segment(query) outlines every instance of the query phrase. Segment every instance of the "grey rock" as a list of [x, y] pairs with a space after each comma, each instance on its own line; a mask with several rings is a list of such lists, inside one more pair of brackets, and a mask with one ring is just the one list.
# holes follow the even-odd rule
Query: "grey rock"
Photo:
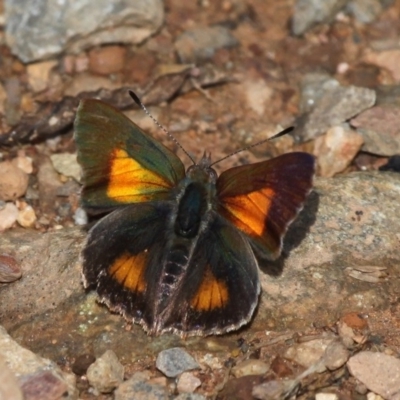
[[378, 15], [382, 12], [383, 8], [382, 1], [378, 0], [353, 0], [349, 2], [346, 8], [349, 13], [353, 15], [359, 22], [364, 23], [370, 23], [376, 19]]
[[370, 390], [386, 399], [395, 400], [400, 400], [400, 359], [386, 354], [367, 351], [363, 351], [351, 357], [347, 363], [347, 366], [350, 372], [357, 380], [361, 382]]
[[329, 128], [339, 125], [363, 111], [374, 105], [376, 97], [375, 91], [370, 89], [353, 86], [346, 87], [335, 84], [334, 80], [329, 79], [324, 81], [322, 77], [319, 84], [322, 84], [321, 89], [314, 89], [318, 83], [318, 79], [310, 82], [311, 88], [306, 82], [303, 86], [303, 93], [305, 93], [305, 99], [301, 101], [303, 107], [307, 107], [303, 104], [308, 104], [310, 110], [301, 116], [297, 121], [295, 135], [305, 141], [312, 139], [326, 132]]
[[327, 0], [323, 1], [317, 0], [297, 0], [294, 8], [294, 12], [292, 22], [292, 32], [296, 35], [301, 35], [317, 23], [328, 22], [333, 19], [337, 12], [341, 10], [348, 0]]
[[6, 41], [13, 53], [26, 63], [51, 57], [65, 51], [78, 52], [91, 46], [108, 43], [140, 43], [160, 28], [163, 21], [163, 4], [161, 0], [137, 0], [133, 2], [128, 0], [82, 0], [61, 2], [57, 1], [38, 0], [33, 2], [28, 0], [5, 0]]
[[199, 368], [199, 365], [193, 357], [189, 355], [184, 349], [178, 348], [172, 348], [162, 351], [158, 354], [156, 362], [156, 366], [162, 373], [168, 377], [176, 377], [183, 372]]
[[[9, 336], [4, 328], [0, 325], [0, 358], [17, 378], [20, 386], [21, 386], [26, 398], [38, 399], [45, 399], [44, 394], [51, 392], [62, 394], [67, 393], [63, 398], [67, 400], [76, 399], [77, 395], [75, 384], [75, 376], [64, 372], [52, 361], [43, 358], [22, 347]], [[32, 397], [34, 393], [36, 397]]]
[[196, 62], [212, 58], [216, 50], [236, 46], [238, 43], [237, 39], [233, 36], [227, 28], [220, 26], [210, 27], [198, 28], [186, 31], [177, 38], [175, 42], [175, 47], [181, 61], [185, 63]]
[[147, 381], [147, 377], [142, 373], [135, 373], [132, 378], [122, 383], [115, 391], [114, 396], [114, 400], [167, 400], [167, 389], [161, 386]]
[[384, 156], [392, 156], [400, 153], [400, 108], [396, 106], [386, 105], [382, 105], [371, 108], [365, 111], [350, 121], [351, 125], [356, 127], [358, 132], [362, 135], [364, 142], [362, 149], [367, 152]]
[[343, 366], [347, 361], [349, 357], [349, 352], [345, 346], [341, 342], [337, 341], [332, 341], [327, 347], [324, 354], [323, 359], [325, 366], [330, 370], [334, 370], [339, 368]]
[[192, 393], [182, 393], [175, 397], [174, 400], [206, 400], [206, 397], [200, 394]]
[[124, 375], [124, 367], [119, 361], [116, 355], [112, 350], [108, 350], [92, 364], [89, 367], [87, 371], [87, 378], [91, 386], [102, 393], [110, 393], [123, 381]]

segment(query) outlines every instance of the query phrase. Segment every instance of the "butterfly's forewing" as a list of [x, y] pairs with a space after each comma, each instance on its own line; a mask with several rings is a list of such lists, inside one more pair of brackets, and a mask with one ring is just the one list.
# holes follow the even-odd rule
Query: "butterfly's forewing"
[[127, 204], [164, 199], [168, 196], [170, 189], [185, 176], [184, 166], [178, 157], [168, 149], [145, 133], [122, 113], [113, 107], [97, 100], [83, 100], [79, 105], [75, 122], [75, 138], [78, 149], [78, 159], [83, 171], [83, 180], [82, 203], [88, 209], [105, 209]]
[[267, 161], [232, 168], [222, 173], [217, 181], [217, 193], [218, 198], [217, 207], [218, 212], [226, 219], [252, 239], [252, 242], [263, 255], [271, 260], [278, 257], [281, 251], [283, 237], [289, 225], [303, 207], [305, 199], [311, 190], [315, 164], [314, 157], [306, 153], [295, 152], [282, 155]]
[[256, 307], [260, 290], [257, 262], [247, 239], [242, 234], [223, 219], [217, 216], [207, 231], [201, 235], [193, 255], [188, 266], [184, 283], [171, 299], [171, 304], [167, 312], [167, 316], [161, 315], [165, 329], [188, 335], [200, 334], [204, 335], [224, 333], [239, 328], [249, 321]]

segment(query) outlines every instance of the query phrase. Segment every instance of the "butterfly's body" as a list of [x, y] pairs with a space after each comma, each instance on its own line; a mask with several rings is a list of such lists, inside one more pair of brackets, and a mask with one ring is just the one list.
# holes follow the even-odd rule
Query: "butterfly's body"
[[301, 208], [305, 198], [311, 188], [314, 163], [313, 157], [303, 153], [288, 154], [269, 161], [233, 168], [222, 173], [219, 178], [211, 166], [210, 157], [204, 156], [201, 161], [185, 170], [180, 160], [171, 152], [142, 131], [122, 114], [110, 106], [95, 100], [86, 100], [80, 104], [75, 125], [79, 161], [83, 169], [83, 205], [90, 210], [115, 210], [99, 221], [90, 231], [83, 253], [83, 274], [85, 286], [95, 286], [101, 299], [113, 310], [142, 325], [148, 333], [174, 332], [183, 335], [197, 335], [218, 334], [237, 329], [249, 321], [256, 307], [260, 291], [256, 254], [272, 260], [280, 254], [283, 236], [289, 224]]

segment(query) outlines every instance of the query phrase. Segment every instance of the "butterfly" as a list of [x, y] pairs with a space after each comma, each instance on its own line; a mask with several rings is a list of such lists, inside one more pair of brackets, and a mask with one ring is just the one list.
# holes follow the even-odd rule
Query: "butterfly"
[[82, 254], [84, 286], [95, 288], [101, 301], [113, 311], [121, 314], [128, 320], [140, 324], [148, 334], [155, 335], [170, 332], [184, 336], [221, 334], [238, 329], [250, 321], [258, 304], [260, 289], [258, 257], [274, 260], [280, 255], [284, 236], [290, 224], [298, 214], [311, 190], [315, 166], [313, 155], [301, 152], [288, 153], [269, 160], [231, 168], [217, 175], [208, 154], [185, 170], [183, 163], [174, 153], [142, 130], [121, 112], [106, 103], [91, 98], [80, 101], [74, 125], [74, 135], [78, 151], [78, 161], [82, 169], [82, 183], [81, 203], [88, 212], [97, 213], [109, 212], [89, 230]]

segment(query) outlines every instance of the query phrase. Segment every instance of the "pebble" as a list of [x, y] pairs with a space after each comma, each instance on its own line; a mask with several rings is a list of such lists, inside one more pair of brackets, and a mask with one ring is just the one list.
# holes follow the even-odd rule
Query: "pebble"
[[264, 79], [257, 80], [247, 80], [242, 83], [244, 95], [245, 94], [248, 106], [253, 110], [260, 116], [264, 114], [267, 103], [271, 99], [274, 92], [272, 88], [266, 83]]
[[87, 371], [88, 367], [96, 361], [96, 358], [91, 354], [83, 354], [79, 356], [78, 356], [72, 365], [72, 372], [77, 375], [80, 376], [85, 375]]
[[148, 382], [148, 377], [145, 373], [139, 372], [133, 375], [130, 379], [120, 384], [114, 393], [114, 400], [163, 400], [167, 399], [167, 389], [159, 385]]
[[27, 174], [31, 174], [33, 171], [33, 162], [31, 157], [22, 156], [18, 156], [11, 161], [14, 166], [15, 166]]
[[328, 1], [310, 0], [297, 0], [294, 7], [294, 11], [292, 21], [292, 32], [296, 35], [300, 35], [304, 33], [313, 26], [318, 23], [327, 21], [333, 18], [346, 2], [346, 0], [332, 0]]
[[3, 254], [4, 255], [0, 255], [0, 282], [7, 283], [15, 281], [19, 279], [22, 275], [21, 267], [15, 258], [11, 256]]
[[[367, 400], [386, 400], [381, 396], [372, 392], [368, 392], [370, 393], [367, 393]], [[395, 399], [397, 400], [396, 397]]]
[[371, 391], [378, 394], [386, 399], [400, 399], [400, 359], [386, 354], [368, 351], [363, 351], [351, 357], [347, 363], [347, 366], [351, 375], [361, 382]]
[[39, 371], [38, 373], [26, 376], [20, 379], [21, 388], [25, 399], [30, 400], [55, 400], [62, 399], [68, 392], [68, 385], [51, 371]]
[[322, 393], [317, 393], [315, 396], [315, 400], [339, 400], [339, 396], [337, 394], [333, 393], [326, 393], [320, 392]]
[[353, 0], [348, 3], [346, 8], [359, 22], [367, 24], [373, 22], [383, 10], [383, 7], [380, 0]]
[[56, 171], [61, 174], [65, 176], [74, 178], [75, 180], [79, 182], [81, 177], [81, 168], [77, 161], [77, 156], [75, 152], [74, 154], [68, 153], [60, 153], [58, 154], [54, 154], [50, 156], [50, 158]]
[[88, 367], [86, 375], [91, 386], [101, 393], [110, 393], [123, 381], [124, 375], [124, 367], [119, 361], [115, 353], [111, 350], [107, 350], [101, 357], [97, 358], [95, 362]]
[[73, 217], [75, 224], [79, 226], [86, 225], [88, 222], [88, 217], [87, 213], [83, 208], [79, 207], [75, 210]]
[[0, 200], [6, 200], [4, 201], [15, 200], [24, 195], [27, 189], [28, 185], [28, 175], [9, 161], [0, 162]]
[[59, 176], [55, 170], [51, 161], [47, 157], [40, 163], [37, 176], [39, 192], [39, 200], [42, 212], [51, 215], [54, 211], [54, 204], [56, 203], [57, 193], [58, 188], [62, 185]]
[[319, 174], [324, 177], [332, 177], [338, 173], [344, 171], [358, 153], [364, 142], [363, 136], [357, 132], [348, 127], [336, 126], [329, 129], [325, 135], [317, 137], [314, 143], [314, 149], [313, 153], [317, 156], [319, 170]]
[[174, 400], [205, 400], [208, 399], [204, 396], [200, 394], [194, 393], [182, 393], [175, 397]]
[[342, 342], [334, 341], [328, 345], [325, 351], [324, 356], [324, 363], [326, 367], [330, 370], [334, 370], [339, 368], [343, 366], [347, 361], [349, 357], [349, 352]]
[[249, 359], [238, 364], [232, 368], [232, 374], [237, 378], [248, 375], [260, 375], [264, 374], [269, 371], [270, 365], [260, 360], [254, 359]]
[[15, 204], [10, 202], [8, 202], [1, 208], [0, 209], [0, 232], [3, 232], [9, 229], [14, 225], [17, 220], [19, 211]]
[[125, 64], [126, 52], [126, 48], [120, 46], [112, 45], [93, 49], [89, 53], [89, 70], [93, 73], [101, 75], [107, 75], [119, 72], [122, 70]]
[[181, 63], [194, 63], [212, 58], [216, 50], [224, 48], [230, 48], [236, 46], [238, 43], [237, 39], [232, 35], [229, 29], [221, 26], [209, 27], [197, 28], [183, 32], [176, 40], [174, 45]]
[[34, 209], [29, 205], [25, 203], [24, 204], [20, 209], [18, 214], [17, 221], [22, 227], [27, 228], [33, 227], [37, 219]]
[[177, 384], [177, 389], [179, 393], [193, 393], [197, 388], [201, 386], [201, 380], [190, 372], [184, 372], [179, 376]]
[[331, 85], [320, 96], [318, 100], [310, 111], [299, 118], [295, 134], [304, 141], [310, 140], [324, 133], [333, 126], [337, 126], [374, 105], [376, 97], [374, 90], [353, 86], [337, 86]]
[[292, 380], [276, 381], [278, 380], [272, 380], [253, 387], [252, 394], [256, 399], [268, 400], [275, 399], [281, 399], [286, 398], [286, 394], [290, 387], [294, 386], [294, 381]]
[[393, 49], [375, 52], [373, 51], [367, 51], [363, 59], [367, 63], [379, 66], [381, 68], [390, 72], [395, 82], [398, 83], [400, 82], [400, 49], [396, 48], [398, 49]]
[[[292, 360], [301, 365], [308, 368], [317, 363], [321, 358], [324, 354], [327, 347], [332, 341], [332, 339], [316, 339], [305, 342], [297, 344], [287, 349], [285, 353], [285, 358]], [[326, 370], [326, 366], [322, 365], [316, 372], [322, 372]]]
[[172, 378], [176, 377], [182, 373], [186, 371], [196, 369], [200, 367], [196, 360], [183, 349], [178, 347], [176, 348], [172, 348], [162, 351], [158, 354], [156, 362], [156, 366], [162, 373], [168, 377]]
[[39, 92], [43, 91], [48, 88], [48, 85], [50, 80], [50, 76], [51, 70], [59, 63], [54, 60], [49, 60], [51, 61], [46, 61], [28, 64], [26, 68], [27, 68], [28, 82], [33, 92]]
[[380, 106], [377, 106], [365, 111], [350, 121], [351, 125], [357, 128], [357, 130], [362, 136], [364, 140], [364, 144], [361, 150], [374, 154], [385, 156], [392, 156], [400, 153], [400, 111], [399, 107], [388, 105], [384, 105]]

